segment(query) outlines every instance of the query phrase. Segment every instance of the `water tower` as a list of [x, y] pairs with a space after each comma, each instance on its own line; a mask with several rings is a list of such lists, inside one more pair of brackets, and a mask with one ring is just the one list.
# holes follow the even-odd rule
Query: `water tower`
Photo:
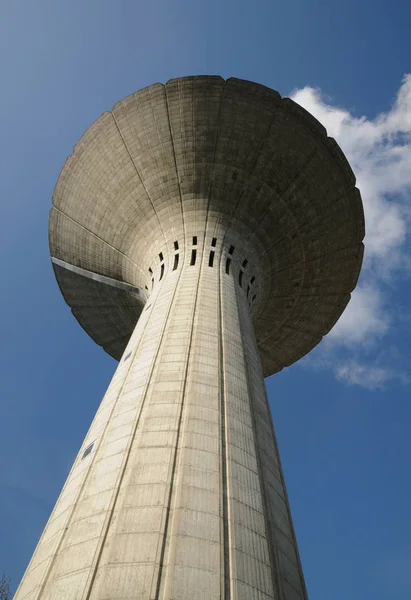
[[50, 218], [50, 248], [55, 275], [66, 302], [85, 331], [119, 363], [15, 596], [20, 600], [308, 600], [263, 378], [304, 357], [331, 330], [346, 306], [359, 276], [363, 252], [364, 225], [362, 204], [353, 173], [339, 147], [318, 121], [294, 102], [261, 85], [233, 78], [201, 76], [170, 80], [166, 85], [156, 84], [127, 97], [95, 121], [79, 141], [64, 166], [56, 186]]

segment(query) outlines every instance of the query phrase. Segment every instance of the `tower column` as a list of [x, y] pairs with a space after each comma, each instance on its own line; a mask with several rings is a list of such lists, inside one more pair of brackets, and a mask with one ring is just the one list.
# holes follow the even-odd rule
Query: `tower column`
[[189, 260], [157, 281], [83, 444], [16, 595], [16, 600], [169, 600], [173, 599], [190, 600], [306, 600], [306, 595], [265, 388], [246, 290], [239, 284], [238, 273], [226, 271], [226, 255], [217, 253], [211, 267], [208, 246], [192, 266]]

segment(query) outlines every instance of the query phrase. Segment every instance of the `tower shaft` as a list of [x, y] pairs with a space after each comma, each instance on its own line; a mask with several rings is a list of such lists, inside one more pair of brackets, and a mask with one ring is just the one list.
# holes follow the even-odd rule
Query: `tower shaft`
[[227, 250], [211, 247], [209, 242], [197, 249], [193, 265], [191, 248], [177, 269], [168, 271], [155, 286], [90, 428], [18, 590], [15, 600], [169, 600], [173, 599], [190, 600], [303, 600], [307, 598], [270, 414], [245, 285], [239, 286], [238, 273], [227, 272]]

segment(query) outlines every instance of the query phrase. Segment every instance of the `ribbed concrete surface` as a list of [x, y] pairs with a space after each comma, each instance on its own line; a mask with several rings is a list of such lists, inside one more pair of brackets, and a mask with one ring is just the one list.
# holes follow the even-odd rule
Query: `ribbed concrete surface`
[[[82, 137], [67, 160], [56, 187], [50, 219], [50, 254], [75, 265], [151, 291], [151, 269], [158, 281], [162, 252], [166, 272], [173, 268], [175, 240], [185, 252], [196, 235], [201, 244], [205, 236], [204, 222], [212, 239], [215, 228], [223, 225], [222, 243], [226, 248], [235, 245], [239, 264], [248, 259], [245, 277], [254, 279], [252, 296], [256, 296], [252, 312], [265, 377], [303, 357], [330, 330], [344, 309], [355, 286], [361, 265], [364, 228], [362, 205], [353, 174], [336, 142], [326, 136], [325, 129], [301, 107], [264, 86], [236, 79], [224, 80], [218, 77], [187, 77], [148, 87], [120, 101], [110, 113], [104, 113]], [[78, 320], [98, 344], [119, 360], [139, 314], [130, 307], [119, 305], [116, 298], [105, 309], [85, 303], [81, 291], [73, 298], [72, 283], [56, 267], [56, 275], [64, 295]]]
[[[361, 201], [352, 174], [340, 150], [311, 116], [273, 91], [247, 81], [195, 76], [155, 85], [125, 99], [91, 125], [67, 161], [56, 187], [50, 221], [51, 255], [62, 262], [52, 265], [65, 298], [85, 330], [120, 362], [18, 590], [15, 600], [307, 600], [304, 582], [263, 378], [296, 360], [312, 348], [338, 319], [356, 282], [362, 259], [363, 218]], [[134, 294], [122, 281], [144, 291]]]
[[[227, 252], [219, 246], [200, 253], [194, 265], [172, 271], [161, 281], [140, 320], [89, 431], [18, 592], [17, 599], [103, 600], [144, 599], [267, 599], [304, 600], [306, 595], [296, 547], [246, 293], [225, 270]], [[209, 251], [215, 251], [215, 265], [209, 266]], [[82, 459], [84, 450], [94, 443], [91, 453]]]

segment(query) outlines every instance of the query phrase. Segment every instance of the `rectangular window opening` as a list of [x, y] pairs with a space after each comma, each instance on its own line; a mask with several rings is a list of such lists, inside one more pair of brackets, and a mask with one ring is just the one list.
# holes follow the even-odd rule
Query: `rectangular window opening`
[[197, 245], [197, 236], [193, 236], [193, 245]]
[[212, 247], [216, 247], [217, 239], [218, 238], [213, 237], [212, 240], [211, 245]]
[[163, 261], [164, 257], [163, 258], [163, 253], [161, 252], [160, 251], [159, 256], [160, 261]]
[[194, 249], [193, 248], [191, 255], [191, 259], [190, 264], [191, 266], [195, 265], [196, 261], [196, 252], [198, 252]]
[[249, 297], [250, 289], [250, 285], [248, 285], [247, 290], [247, 299]]
[[214, 251], [210, 251], [209, 262], [209, 267], [213, 267], [214, 259], [215, 252]]
[[92, 451], [94, 444], [94, 442], [88, 446], [84, 451], [82, 457], [81, 461], [82, 460], [88, 456]]
[[177, 254], [179, 253], [175, 254], [174, 259], [173, 271], [175, 271], [177, 269], [179, 261], [179, 254]]
[[164, 264], [162, 264], [161, 267], [159, 281], [163, 278], [164, 272]]
[[177, 250], [179, 249], [179, 246], [178, 241], [174, 241], [174, 249]]
[[231, 245], [229, 249], [229, 254], [232, 255], [235, 249], [235, 247]]
[[240, 287], [242, 287], [243, 275], [243, 271], [240, 271], [239, 276], [239, 283]]
[[226, 263], [226, 274], [230, 274], [230, 269], [231, 259], [229, 258], [227, 258]]

